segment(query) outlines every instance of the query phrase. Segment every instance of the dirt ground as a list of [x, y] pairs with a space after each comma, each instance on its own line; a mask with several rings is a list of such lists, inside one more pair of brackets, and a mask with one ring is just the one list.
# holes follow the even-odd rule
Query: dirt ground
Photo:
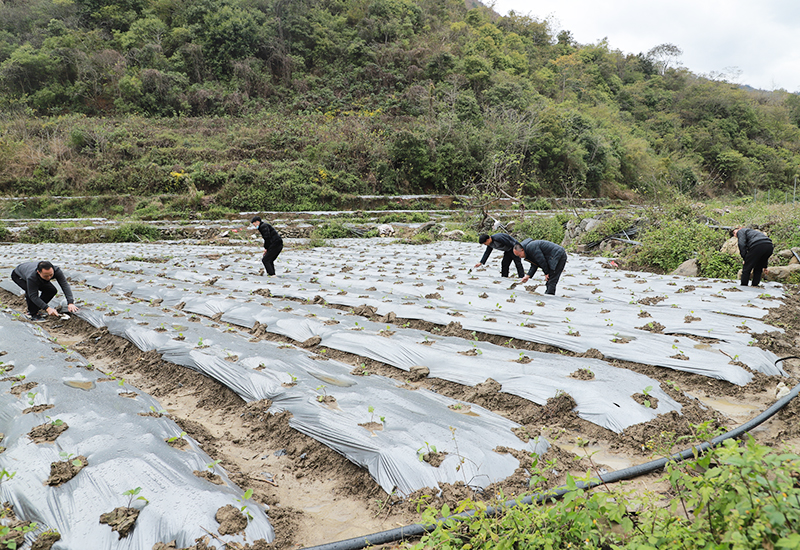
[[[217, 461], [240, 487], [254, 488], [254, 499], [268, 506], [268, 514], [277, 532], [273, 548], [283, 549], [307, 547], [369, 534], [419, 522], [419, 512], [427, 506], [453, 505], [465, 497], [493, 501], [501, 491], [506, 499], [529, 491], [525, 466], [530, 466], [530, 457], [519, 456], [521, 467], [514, 476], [477, 494], [463, 485], [446, 486], [439, 496], [423, 490], [404, 500], [385, 493], [366, 472], [332, 450], [288, 427], [288, 413], [275, 416], [266, 414], [269, 402], [246, 403], [231, 390], [197, 373], [164, 361], [154, 352], [143, 353], [130, 342], [97, 329], [74, 316], [69, 321], [49, 320], [42, 325], [58, 342], [83, 355], [97, 370], [110, 371], [159, 400], [166, 412]], [[642, 463], [661, 456], [653, 449], [662, 448], [669, 434], [691, 435], [692, 425], [710, 420], [713, 426], [732, 428], [757, 415], [775, 401], [781, 385], [792, 387], [800, 374], [800, 359], [790, 359], [782, 362], [789, 378], [769, 377], [756, 372], [752, 382], [742, 387], [726, 382], [641, 364], [611, 361], [614, 365], [646, 374], [661, 382], [662, 389], [683, 405], [682, 414], [664, 414], [651, 422], [630, 427], [620, 435], [580, 419], [571, 409], [570, 398], [553, 398], [544, 406], [500, 392], [491, 379], [475, 388], [425, 377], [409, 382], [409, 373], [364, 357], [329, 350], [326, 355], [359, 368], [427, 388], [434, 386], [439, 393], [482, 406], [521, 424], [520, 437], [545, 436], [554, 446], [543, 458], [555, 462], [548, 470], [548, 487], [564, 484], [568, 472], [579, 477]], [[800, 356], [800, 295], [797, 288], [787, 288], [781, 306], [771, 312], [765, 321], [786, 331], [755, 335], [759, 345], [781, 357]], [[800, 426], [795, 419], [800, 406], [797, 399], [752, 433], [760, 443], [800, 451]], [[377, 318], [376, 320], [432, 331], [435, 327], [439, 335], [461, 336], [458, 324], [438, 327], [423, 321]], [[479, 339], [515, 348], [557, 353], [556, 348], [479, 333]], [[631, 481], [634, 489], [667, 492], [654, 474]], [[0, 290], [2, 301], [21, 312], [25, 309], [22, 299]], [[247, 336], [296, 344], [281, 336], [259, 331]], [[592, 349], [582, 356], [599, 357]], [[314, 352], [313, 342], [304, 346]]]

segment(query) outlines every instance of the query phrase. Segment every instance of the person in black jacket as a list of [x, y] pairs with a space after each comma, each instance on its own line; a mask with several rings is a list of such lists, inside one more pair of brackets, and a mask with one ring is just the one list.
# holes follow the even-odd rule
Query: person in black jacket
[[282, 250], [283, 246], [283, 240], [276, 230], [269, 224], [263, 221], [258, 215], [251, 219], [251, 223], [261, 234], [264, 240], [264, 252], [262, 256], [262, 261], [267, 275], [274, 276], [275, 272], [274, 262]]
[[41, 321], [46, 318], [38, 313], [43, 309], [50, 315], [58, 315], [58, 311], [47, 304], [57, 293], [56, 287], [49, 281], [55, 278], [65, 295], [68, 305], [68, 310], [72, 313], [77, 312], [79, 308], [74, 304], [74, 298], [69, 284], [61, 269], [48, 261], [28, 262], [20, 264], [12, 271], [11, 278], [24, 292], [30, 319], [36, 321]]
[[486, 249], [482, 258], [475, 266], [476, 268], [485, 264], [493, 249], [497, 249], [505, 253], [501, 262], [501, 277], [509, 277], [509, 268], [512, 261], [515, 263], [519, 277], [524, 277], [524, 271], [521, 260], [513, 254], [513, 246], [519, 243], [508, 234], [499, 233], [494, 235], [483, 234], [479, 235], [478, 243], [486, 245]]
[[769, 259], [773, 252], [774, 248], [772, 241], [762, 232], [752, 229], [741, 227], [733, 231], [733, 236], [737, 238], [739, 250], [744, 262], [741, 277], [741, 286], [747, 286], [752, 274], [752, 286], [759, 286], [763, 272], [766, 273]]
[[517, 257], [522, 258], [531, 263], [531, 267], [527, 275], [520, 281], [525, 284], [536, 272], [540, 267], [545, 274], [546, 288], [545, 294], [554, 295], [558, 281], [564, 269], [567, 259], [567, 254], [564, 248], [550, 241], [526, 239], [514, 246], [513, 252]]

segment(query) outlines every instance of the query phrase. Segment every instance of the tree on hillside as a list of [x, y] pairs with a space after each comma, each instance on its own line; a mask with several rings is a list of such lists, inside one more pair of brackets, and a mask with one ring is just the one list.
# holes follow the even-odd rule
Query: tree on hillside
[[673, 63], [677, 64], [677, 60], [684, 52], [676, 45], [669, 43], [666, 43], [656, 46], [647, 52], [647, 59], [652, 61], [656, 66], [663, 77], [667, 70]]

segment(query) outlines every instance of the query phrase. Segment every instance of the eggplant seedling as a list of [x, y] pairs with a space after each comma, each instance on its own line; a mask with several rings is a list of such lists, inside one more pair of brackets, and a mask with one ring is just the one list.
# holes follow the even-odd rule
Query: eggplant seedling
[[244, 504], [244, 501], [248, 500], [252, 497], [253, 489], [247, 489], [241, 498], [236, 499], [241, 505], [240, 511], [246, 515], [248, 519], [248, 521], [253, 520], [253, 516], [249, 511], [246, 504]]
[[182, 438], [187, 435], [187, 432], [183, 431], [179, 434], [179, 435], [171, 437], [167, 439], [167, 442], [170, 443]]
[[[74, 455], [73, 453], [69, 453], [65, 451], [63, 451], [59, 453], [59, 455], [65, 461], [70, 461], [71, 457], [75, 456]], [[82, 462], [77, 459], [73, 459], [75, 460], [71, 460], [72, 465], [76, 467], [80, 467], [82, 466]]]
[[122, 493], [124, 496], [128, 496], [129, 498], [128, 502], [127, 507], [130, 508], [133, 501], [136, 496], [135, 500], [142, 500], [148, 505], [150, 501], [143, 496], [136, 497], [141, 492], [142, 488], [137, 486], [136, 488], [128, 490]]

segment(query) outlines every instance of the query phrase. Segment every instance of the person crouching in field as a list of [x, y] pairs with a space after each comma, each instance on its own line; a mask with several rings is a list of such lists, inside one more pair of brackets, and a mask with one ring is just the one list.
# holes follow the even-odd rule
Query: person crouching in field
[[752, 286], [759, 286], [763, 273], [767, 272], [768, 261], [774, 250], [773, 242], [763, 233], [754, 229], [741, 227], [733, 231], [733, 236], [737, 238], [739, 251], [743, 259], [743, 265], [741, 277], [741, 286], [747, 286], [752, 274]]
[[49, 301], [57, 295], [56, 287], [49, 281], [55, 279], [63, 291], [68, 303], [68, 310], [72, 313], [77, 312], [79, 308], [75, 305], [71, 288], [60, 268], [47, 261], [34, 262], [21, 263], [12, 271], [11, 278], [24, 292], [30, 320], [38, 322], [46, 319], [38, 312], [43, 309], [49, 315], [58, 315], [58, 311], [48, 305]]
[[558, 281], [564, 269], [567, 259], [567, 254], [564, 248], [550, 241], [526, 239], [514, 247], [513, 251], [515, 255], [531, 263], [531, 267], [527, 275], [520, 282], [526, 283], [540, 267], [545, 274], [546, 286], [546, 294], [554, 295]]

